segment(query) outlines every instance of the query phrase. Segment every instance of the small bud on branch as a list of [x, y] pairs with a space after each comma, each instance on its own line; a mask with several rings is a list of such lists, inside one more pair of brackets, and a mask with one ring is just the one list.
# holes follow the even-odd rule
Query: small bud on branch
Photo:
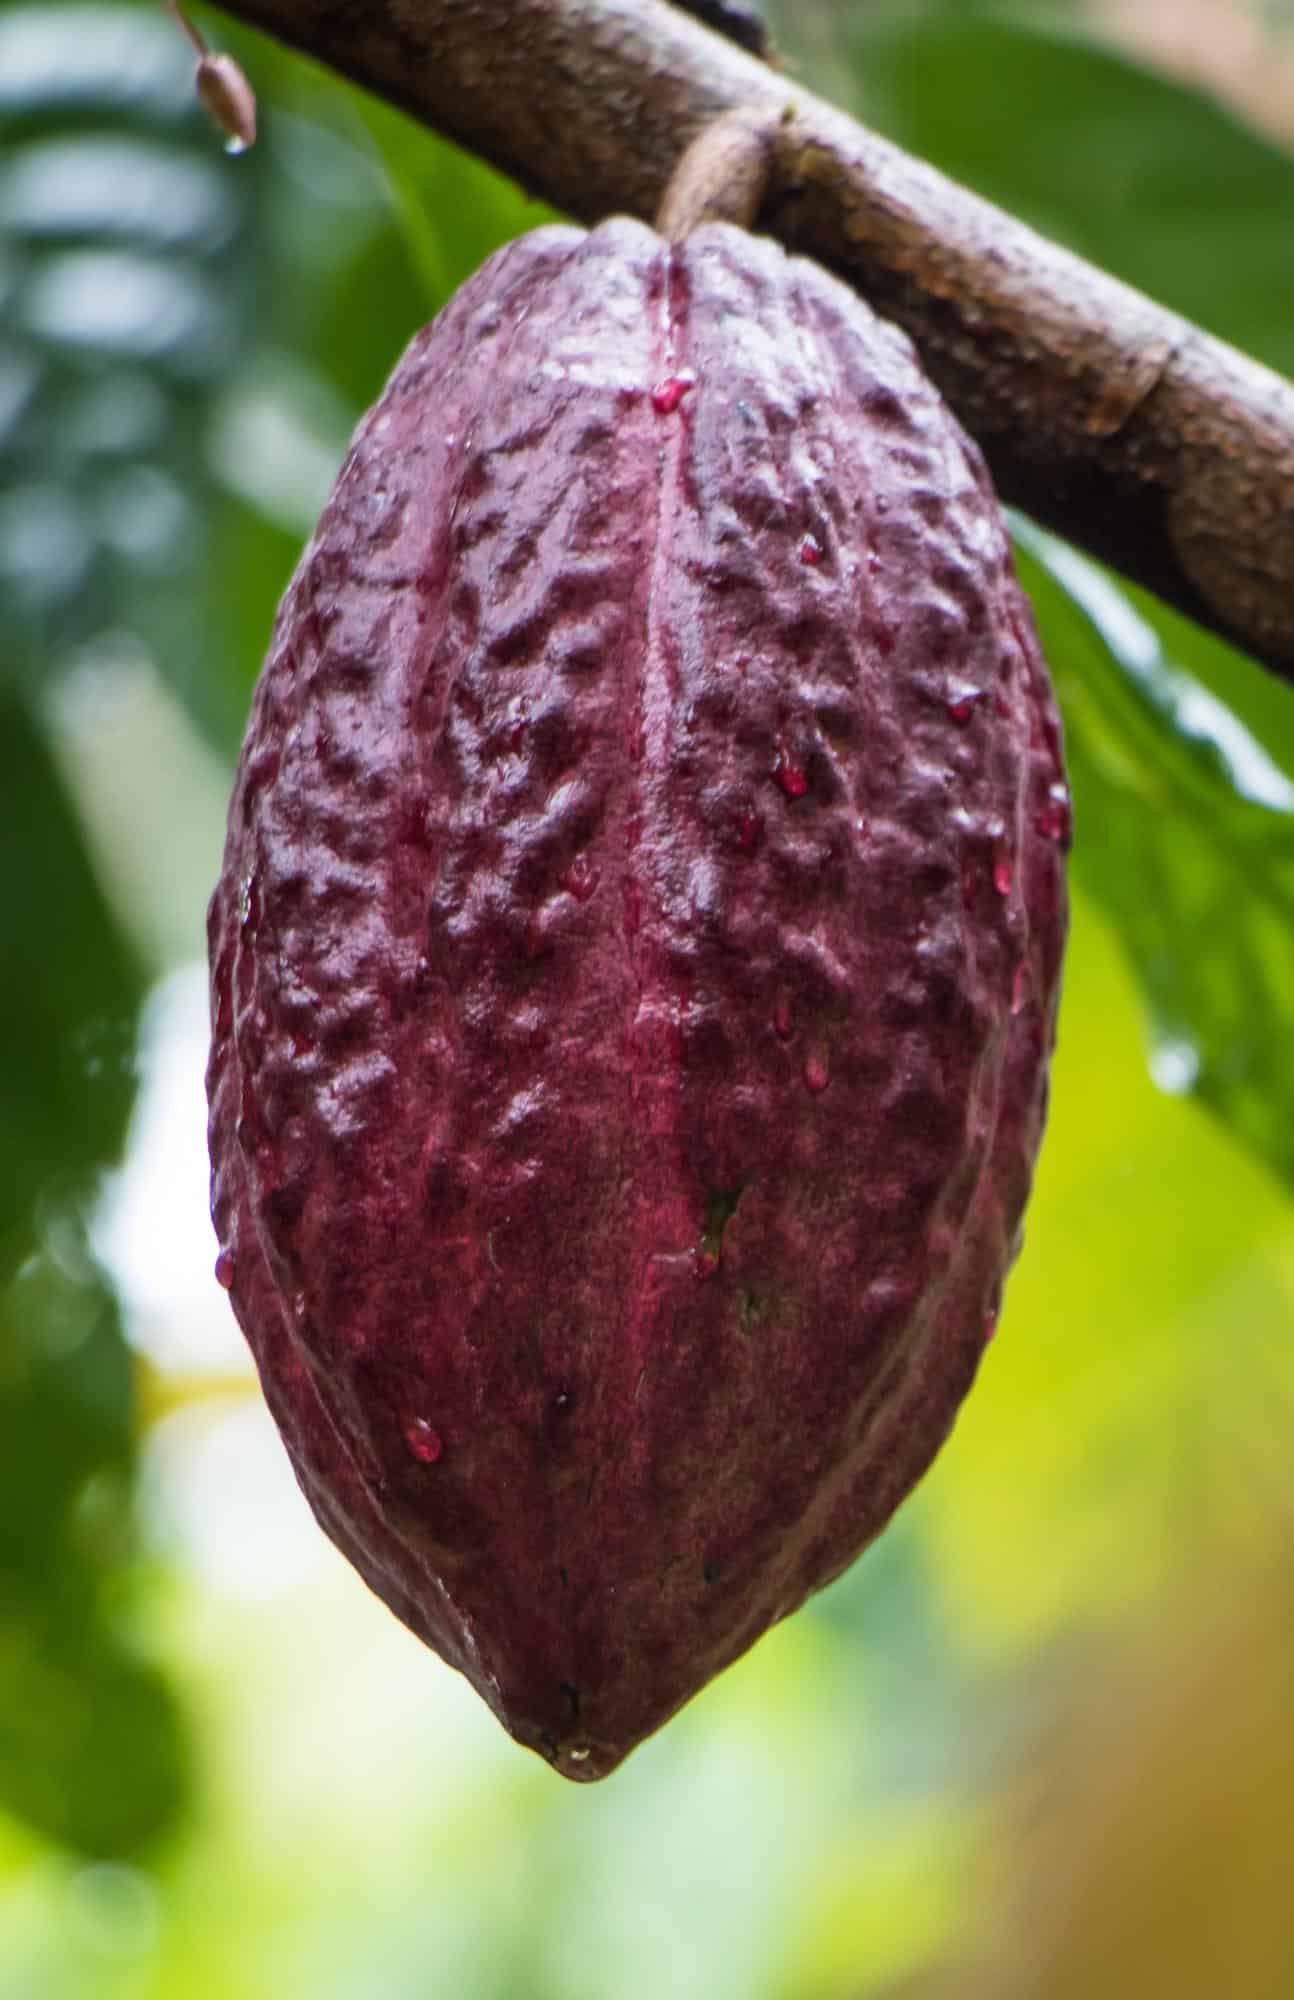
[[196, 53], [195, 86], [196, 95], [217, 126], [226, 136], [226, 150], [233, 154], [245, 152], [255, 143], [257, 111], [255, 95], [242, 69], [231, 56], [212, 52], [201, 33], [175, 0], [166, 0], [167, 7]]

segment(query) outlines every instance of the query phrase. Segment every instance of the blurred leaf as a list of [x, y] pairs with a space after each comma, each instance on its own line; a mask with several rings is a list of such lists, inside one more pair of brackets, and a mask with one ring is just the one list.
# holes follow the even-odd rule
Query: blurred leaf
[[1062, 543], [1021, 523], [1021, 571], [1037, 611], [1066, 718], [1068, 760], [1076, 801], [1075, 874], [1115, 923], [1144, 988], [1154, 1043], [1152, 1070], [1163, 1089], [1198, 1095], [1288, 1179], [1294, 1179], [1294, 1080], [1286, 1055], [1294, 1028], [1294, 786], [1229, 710], [1164, 654], [1154, 628], [1138, 615], [1111, 578]]
[[186, 1786], [184, 1734], [174, 1696], [158, 1669], [135, 1656], [117, 1630], [113, 1605], [126, 1583], [132, 1546], [131, 1491], [133, 1456], [129, 1359], [110, 1296], [91, 1270], [72, 1280], [47, 1256], [31, 1260], [0, 1302], [0, 1441], [0, 1802], [52, 1838], [98, 1857], [126, 1854], [166, 1829], [183, 1805]]
[[385, 104], [365, 101], [365, 118], [382, 162], [411, 263], [420, 274], [425, 294], [425, 318], [442, 307], [461, 283], [494, 250], [510, 238], [556, 219], [554, 210], [526, 196], [520, 188], [477, 159]]
[[[782, 2000], [937, 2000], [952, 2000], [952, 1993], [929, 1973], [910, 1970], [926, 1964], [955, 1930], [972, 1843], [968, 1817], [946, 1798], [919, 1809], [904, 1807], [878, 1815], [859, 1815], [840, 1828], [826, 1865], [807, 1886], [805, 1907], [798, 1913], [796, 1948], [779, 1991]], [[872, 1975], [864, 1986], [859, 1979], [862, 1967]]]
[[86, 1176], [118, 1148], [135, 1086], [131, 1059], [135, 1015], [142, 993], [142, 974], [122, 940], [88, 866], [82, 838], [41, 734], [22, 703], [0, 690], [0, 880], [4, 883], [5, 921], [0, 934], [0, 1040], [4, 1110], [0, 1155], [0, 1278], [14, 1271], [36, 1241], [35, 1198], [84, 1196]]
[[0, 1621], [0, 1802], [50, 1838], [98, 1859], [133, 1855], [167, 1829], [182, 1803], [187, 1781], [184, 1741], [174, 1696], [158, 1669], [131, 1657], [103, 1636], [62, 1653], [41, 1633], [31, 1646], [24, 1625]]
[[180, 1725], [173, 1698], [154, 1669], [134, 1659], [115, 1628], [115, 1605], [129, 1585], [133, 1548], [132, 1485], [134, 1470], [131, 1365], [113, 1302], [88, 1250], [84, 1223], [96, 1172], [118, 1153], [133, 1092], [133, 1022], [143, 983], [89, 869], [82, 840], [41, 732], [12, 690], [0, 693], [0, 873], [6, 889], [6, 920], [0, 952], [0, 1048], [5, 1050], [0, 1182], [0, 1801], [52, 1836], [95, 1854], [117, 1854], [158, 1831], [177, 1811], [183, 1791]]
[[[983, 1729], [973, 1738], [967, 1729], [982, 1691], [959, 1656], [920, 1529], [921, 1494], [910, 1500], [881, 1536], [834, 1584], [807, 1605], [805, 1615], [842, 1634], [866, 1679], [869, 1723], [857, 1762], [871, 1793], [908, 1804], [928, 1800], [966, 1777], [969, 1743], [983, 1747]], [[843, 1768], [850, 1746], [842, 1741], [840, 1754]]]
[[203, 517], [214, 490], [203, 456], [212, 389], [237, 365], [244, 340], [253, 271], [252, 193], [264, 171], [253, 155], [234, 168], [193, 99], [191, 53], [159, 7], [14, 6], [0, 20], [0, 263], [6, 295], [5, 331], [0, 340], [0, 572], [9, 606], [7, 670], [29, 689], [48, 680], [73, 650], [110, 632], [129, 631], [147, 646], [207, 731], [228, 740], [241, 715], [213, 647], [202, 597]]

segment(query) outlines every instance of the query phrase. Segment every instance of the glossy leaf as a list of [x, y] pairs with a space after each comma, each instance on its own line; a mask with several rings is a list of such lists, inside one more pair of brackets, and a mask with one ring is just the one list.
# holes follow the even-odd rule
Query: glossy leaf
[[1294, 1030], [1294, 785], [1234, 715], [1163, 650], [1156, 632], [1105, 573], [1053, 538], [1022, 523], [1018, 530], [1023, 578], [1034, 602], [1066, 718], [1067, 752], [1075, 799], [1075, 870], [1080, 881], [1111, 918], [1135, 967], [1150, 1010], [1155, 1080], [1172, 1092], [1197, 1094], [1287, 1178], [1294, 1178], [1294, 1081], [1286, 1056]]

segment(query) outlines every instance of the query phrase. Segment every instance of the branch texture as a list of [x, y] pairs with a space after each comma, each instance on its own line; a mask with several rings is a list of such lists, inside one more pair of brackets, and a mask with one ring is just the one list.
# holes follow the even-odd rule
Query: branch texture
[[831, 268], [913, 337], [928, 372], [986, 453], [1002, 496], [1294, 681], [1294, 385], [1047, 240], [864, 128], [662, 0], [368, 0], [227, 0], [227, 9], [396, 103], [513, 176], [530, 191], [584, 221], [620, 210], [651, 220], [679, 154], [709, 122], [739, 107], [781, 119], [777, 162], [758, 225]]

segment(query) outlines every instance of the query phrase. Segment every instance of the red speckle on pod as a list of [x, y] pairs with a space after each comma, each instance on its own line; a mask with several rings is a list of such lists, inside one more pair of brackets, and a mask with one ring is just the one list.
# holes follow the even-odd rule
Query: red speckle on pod
[[742, 853], [753, 853], [759, 845], [763, 830], [763, 821], [754, 809], [746, 808], [736, 811], [733, 820], [733, 836], [736, 847]]
[[1035, 817], [1035, 828], [1039, 835], [1049, 840], [1062, 843], [1068, 841], [1071, 831], [1071, 808], [1069, 792], [1063, 784], [1055, 783], [1049, 787], [1047, 796]]
[[419, 1463], [433, 1464], [442, 1456], [443, 1443], [439, 1434], [427, 1419], [416, 1416], [406, 1424], [404, 1431], [405, 1442], [410, 1453]]
[[671, 415], [677, 410], [683, 398], [695, 385], [695, 377], [685, 373], [666, 377], [655, 386], [651, 393], [652, 408], [660, 415]]
[[998, 894], [1005, 897], [1011, 893], [1014, 880], [1014, 873], [1010, 859], [1004, 854], [999, 854], [995, 859], [993, 873], [994, 886]]
[[596, 865], [591, 863], [586, 855], [581, 854], [576, 856], [561, 873], [559, 880], [561, 887], [579, 901], [584, 902], [589, 900], [593, 894], [600, 878], [600, 871]]
[[697, 1250], [694, 1255], [694, 1268], [697, 1277], [702, 1280], [708, 1280], [716, 1274], [720, 1261], [717, 1254], [708, 1250]]
[[792, 1011], [790, 1001], [784, 995], [777, 999], [774, 1007], [773, 1024], [776, 1035], [782, 1040], [787, 1040], [791, 1037], [793, 1026]]
[[948, 700], [946, 707], [949, 718], [960, 726], [965, 726], [970, 720], [976, 708], [983, 698], [984, 690], [972, 687], [962, 689]]
[[805, 533], [801, 539], [798, 548], [798, 558], [802, 565], [809, 567], [817, 567], [822, 563], [824, 556], [823, 546], [813, 533]]
[[797, 799], [804, 796], [808, 788], [807, 776], [802, 765], [795, 761], [784, 745], [778, 745], [771, 774], [788, 799]]

